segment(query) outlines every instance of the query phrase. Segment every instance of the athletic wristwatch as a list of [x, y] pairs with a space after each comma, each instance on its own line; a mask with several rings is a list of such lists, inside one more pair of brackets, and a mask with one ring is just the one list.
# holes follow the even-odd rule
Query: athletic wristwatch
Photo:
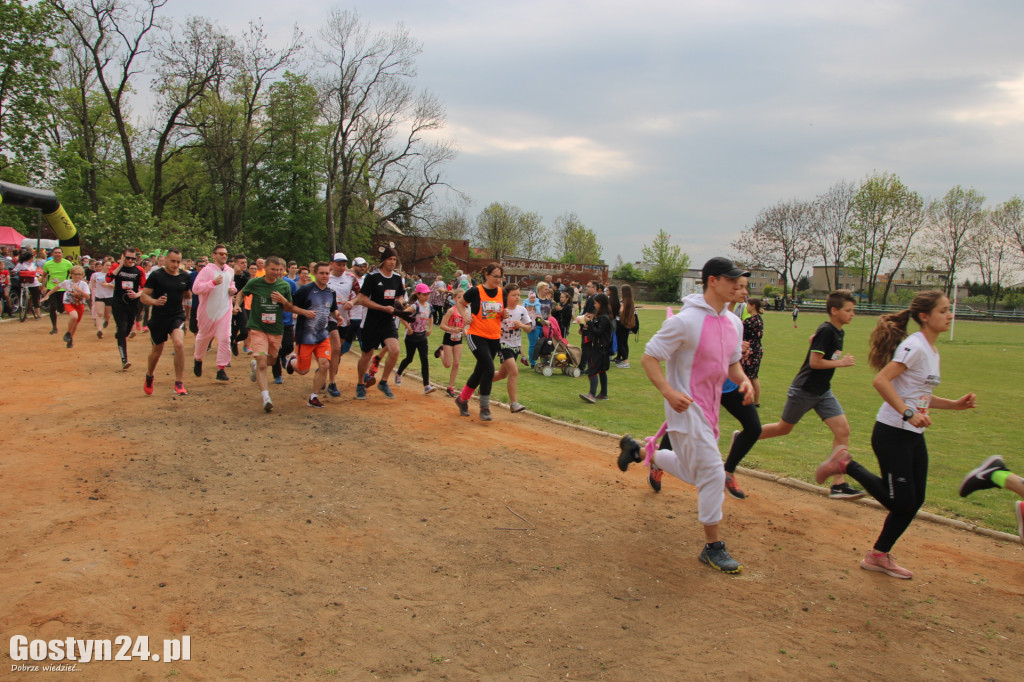
[[908, 408], [908, 409], [904, 411], [902, 417], [904, 421], [908, 421], [917, 413], [912, 409]]

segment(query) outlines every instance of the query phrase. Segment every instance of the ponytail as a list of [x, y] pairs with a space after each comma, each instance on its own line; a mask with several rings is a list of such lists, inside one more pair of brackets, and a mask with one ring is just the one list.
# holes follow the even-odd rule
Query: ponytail
[[880, 371], [891, 361], [897, 347], [907, 337], [907, 326], [910, 319], [923, 326], [921, 315], [931, 313], [945, 296], [942, 291], [932, 290], [918, 293], [912, 301], [908, 309], [892, 314], [881, 316], [870, 338], [869, 365]]
[[870, 337], [869, 365], [877, 370], [881, 370], [890, 362], [897, 347], [907, 337], [907, 326], [911, 312], [909, 308], [897, 313], [882, 315], [879, 319], [877, 324]]

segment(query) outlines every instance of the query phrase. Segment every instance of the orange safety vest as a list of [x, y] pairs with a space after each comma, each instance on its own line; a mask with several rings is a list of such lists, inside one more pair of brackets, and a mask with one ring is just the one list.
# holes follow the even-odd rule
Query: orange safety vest
[[499, 286], [496, 296], [492, 297], [487, 295], [483, 285], [478, 285], [480, 300], [480, 312], [472, 314], [469, 330], [469, 334], [489, 339], [499, 339], [501, 335], [502, 312], [504, 307], [503, 289]]

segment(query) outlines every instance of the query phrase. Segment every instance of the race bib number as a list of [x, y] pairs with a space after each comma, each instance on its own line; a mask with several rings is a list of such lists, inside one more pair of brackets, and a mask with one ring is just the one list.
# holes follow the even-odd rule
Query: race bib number
[[481, 318], [486, 320], [489, 319], [495, 319], [500, 315], [502, 308], [501, 303], [496, 301], [483, 301], [481, 307]]
[[384, 298], [388, 300], [392, 300], [394, 299], [396, 294], [396, 290], [392, 289], [389, 289], [384, 291]]
[[276, 324], [277, 317], [276, 313], [269, 313], [265, 312], [261, 314], [261, 322], [265, 324]]
[[121, 285], [123, 290], [132, 290], [134, 287], [134, 281], [122, 280]]

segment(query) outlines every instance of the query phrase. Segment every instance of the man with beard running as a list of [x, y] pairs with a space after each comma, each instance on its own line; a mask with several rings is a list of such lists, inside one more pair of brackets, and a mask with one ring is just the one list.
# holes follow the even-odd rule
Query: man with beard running
[[114, 264], [106, 275], [107, 282], [113, 284], [113, 292], [111, 300], [113, 317], [115, 324], [115, 336], [123, 370], [127, 370], [131, 365], [127, 357], [127, 339], [136, 336], [133, 326], [139, 311], [139, 299], [146, 282], [146, 275], [138, 265], [138, 250], [128, 247], [123, 253], [119, 261]]

